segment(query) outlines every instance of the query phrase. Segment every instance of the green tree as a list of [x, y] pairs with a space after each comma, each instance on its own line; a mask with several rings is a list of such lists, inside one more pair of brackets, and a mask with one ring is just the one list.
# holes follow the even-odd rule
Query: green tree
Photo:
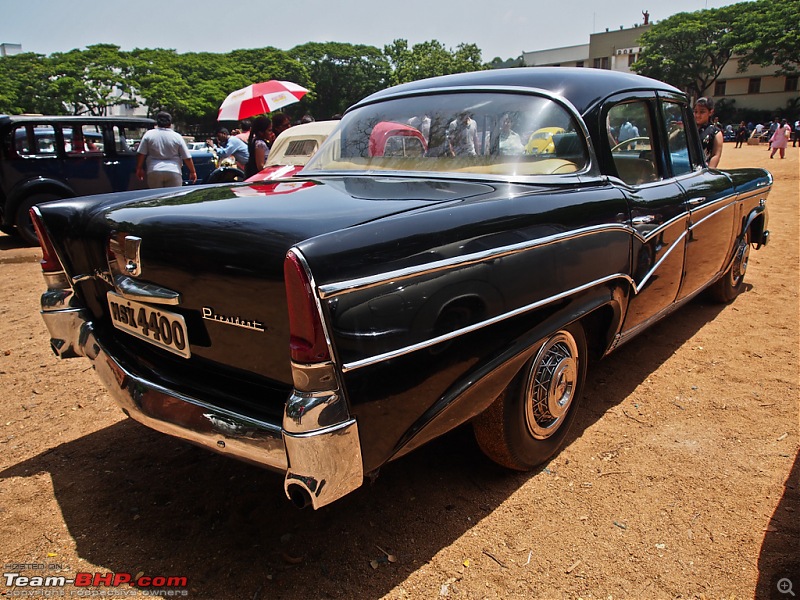
[[53, 79], [51, 60], [43, 55], [32, 53], [24, 53], [0, 58], [0, 113], [15, 114], [25, 113], [64, 114], [66, 109], [58, 99]]
[[235, 50], [227, 54], [232, 66], [246, 81], [245, 85], [274, 79], [291, 81], [309, 89], [313, 86], [313, 80], [310, 76], [307, 65], [300, 61], [289, 52], [271, 47], [253, 49]]
[[641, 36], [640, 41], [643, 49], [639, 59], [631, 68], [638, 73], [672, 84], [695, 98], [701, 96], [716, 79], [732, 56], [733, 41], [731, 35], [731, 23], [739, 5], [719, 9], [703, 10], [690, 13], [679, 13], [661, 21], [653, 26]]
[[442, 75], [483, 70], [491, 66], [482, 63], [480, 49], [474, 44], [459, 44], [455, 50], [448, 50], [441, 42], [433, 40], [416, 44], [409, 50], [407, 39], [396, 39], [389, 45], [385, 46], [383, 51], [391, 66], [392, 70], [390, 80], [393, 85]]
[[639, 40], [644, 49], [633, 68], [636, 72], [671, 83], [694, 97], [702, 96], [719, 75], [729, 60], [738, 60], [738, 71], [743, 72], [751, 65], [776, 66], [776, 74], [798, 73], [800, 58], [800, 0], [757, 0], [753, 2], [742, 2], [721, 8], [674, 15], [652, 26]]
[[180, 72], [179, 65], [182, 59], [174, 50], [156, 49], [136, 49], [130, 53], [131, 78], [135, 94], [143, 99], [150, 116], [161, 110], [169, 111], [177, 121], [181, 119], [187, 114], [187, 100], [191, 95], [192, 91]]
[[326, 119], [338, 113], [342, 113], [350, 106], [364, 97], [386, 87], [389, 76], [389, 65], [381, 50], [373, 46], [331, 42], [323, 43], [311, 42], [296, 47], [289, 51], [290, 55], [307, 69], [308, 81], [313, 83], [315, 93], [308, 99], [304, 98], [300, 106], [308, 108], [316, 119]]
[[735, 5], [741, 8], [732, 24], [733, 52], [739, 57], [739, 71], [743, 72], [752, 64], [763, 66], [775, 65], [779, 67], [778, 74], [796, 74], [800, 67], [800, 0], [784, 0], [777, 2], [770, 0], [759, 0]]
[[503, 59], [499, 57], [496, 57], [486, 65], [492, 69], [507, 68], [524, 67], [524, 60], [521, 55], [516, 58], [511, 58]]
[[99, 44], [87, 47], [84, 51], [76, 49], [66, 53], [55, 53], [50, 57], [57, 96], [64, 104], [65, 110], [70, 110], [75, 114], [106, 115], [110, 106], [135, 103], [129, 59], [125, 53], [121, 53], [118, 46], [110, 44]]

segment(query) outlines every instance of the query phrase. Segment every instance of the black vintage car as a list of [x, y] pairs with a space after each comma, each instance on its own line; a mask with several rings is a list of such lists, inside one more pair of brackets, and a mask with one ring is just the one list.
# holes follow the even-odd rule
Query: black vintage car
[[0, 229], [8, 233], [18, 233], [29, 243], [36, 244], [37, 240], [29, 219], [28, 211], [34, 204], [55, 199], [145, 188], [145, 184], [136, 178], [136, 154], [132, 142], [141, 138], [145, 131], [155, 126], [153, 119], [124, 117], [0, 115]]
[[[126, 414], [149, 427], [285, 474], [284, 491], [299, 505], [324, 506], [360, 486], [366, 475], [445, 432], [471, 421], [481, 448], [495, 461], [512, 469], [528, 470], [551, 458], [563, 444], [580, 403], [588, 359], [604, 356], [705, 289], [725, 303], [741, 292], [750, 250], [768, 242], [766, 200], [773, 179], [765, 169], [713, 170], [706, 168], [687, 98], [675, 88], [643, 77], [593, 69], [538, 68], [485, 71], [419, 81], [376, 93], [351, 108], [305, 169], [292, 179], [58, 201], [32, 209], [44, 251], [42, 313], [59, 357], [87, 356]], [[530, 137], [544, 129], [552, 133], [552, 151], [525, 153]], [[413, 144], [380, 145], [376, 138], [387, 129], [403, 132]], [[612, 134], [628, 121], [639, 133], [620, 141]]]

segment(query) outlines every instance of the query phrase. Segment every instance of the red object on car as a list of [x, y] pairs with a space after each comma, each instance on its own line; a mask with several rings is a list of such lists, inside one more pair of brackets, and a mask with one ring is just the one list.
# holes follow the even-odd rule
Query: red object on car
[[418, 129], [406, 124], [387, 121], [377, 123], [370, 134], [369, 143], [369, 156], [374, 157], [406, 157], [410, 156], [414, 157], [423, 156], [427, 150], [427, 142]]
[[334, 129], [340, 121], [332, 120], [330, 121], [320, 121], [293, 126], [285, 130], [274, 140], [264, 169], [247, 179], [248, 182], [261, 181], [289, 177], [300, 171]]

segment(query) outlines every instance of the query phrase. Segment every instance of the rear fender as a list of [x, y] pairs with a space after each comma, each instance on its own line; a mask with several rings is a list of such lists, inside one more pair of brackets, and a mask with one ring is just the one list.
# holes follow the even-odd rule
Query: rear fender
[[501, 353], [477, 364], [454, 383], [414, 424], [398, 441], [392, 460], [411, 451], [468, 421], [487, 409], [503, 390], [507, 388], [521, 368], [535, 353], [548, 335], [578, 320], [583, 324], [594, 355], [601, 356], [609, 350], [615, 336], [622, 324], [623, 307], [629, 295], [629, 285], [622, 280], [612, 283], [595, 287], [574, 296], [535, 326], [521, 335]]

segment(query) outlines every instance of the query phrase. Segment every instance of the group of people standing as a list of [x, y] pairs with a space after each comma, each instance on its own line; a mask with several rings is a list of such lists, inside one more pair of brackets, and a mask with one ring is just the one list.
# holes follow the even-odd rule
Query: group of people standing
[[[142, 181], [146, 180], [149, 188], [178, 187], [182, 185], [182, 175], [181, 166], [185, 165], [189, 173], [189, 182], [194, 183], [197, 179], [196, 169], [185, 140], [181, 135], [172, 129], [172, 118], [169, 113], [162, 111], [156, 115], [156, 128], [146, 131], [137, 149], [137, 177]], [[215, 140], [207, 139], [206, 144], [215, 151], [219, 160], [232, 157], [237, 167], [245, 173], [245, 177], [250, 177], [264, 168], [274, 139], [283, 131], [292, 126], [289, 117], [283, 113], [275, 113], [273, 117], [259, 116], [252, 121], [246, 120], [242, 122], [242, 132], [234, 135], [225, 127], [219, 127], [215, 133]]]
[[267, 116], [260, 116], [252, 120], [241, 121], [242, 131], [234, 135], [225, 127], [219, 127], [215, 133], [216, 140], [208, 139], [206, 144], [214, 150], [220, 160], [231, 157], [235, 160], [236, 166], [244, 172], [246, 178], [251, 176], [263, 169], [266, 163], [272, 143], [279, 134], [291, 126], [291, 121], [285, 113], [277, 113], [271, 118]]
[[[723, 135], [721, 128], [712, 120], [713, 114], [713, 101], [709, 98], [700, 98], [695, 102], [694, 114], [707, 162], [710, 168], [716, 168], [722, 153]], [[766, 134], [769, 142], [770, 159], [774, 158], [775, 154], [779, 153], [781, 159], [785, 159], [785, 152], [791, 139], [793, 147], [800, 142], [800, 118], [795, 122], [793, 128], [786, 118], [775, 117]], [[742, 121], [735, 132], [735, 148], [739, 148], [752, 135], [762, 136], [765, 128], [760, 124], [753, 126]]]
[[[770, 125], [766, 134], [769, 142], [770, 158], [773, 158], [775, 154], [779, 152], [781, 159], [785, 158], [785, 150], [788, 146], [789, 139], [794, 147], [800, 140], [800, 119], [794, 122], [794, 128], [790, 125], [787, 119], [781, 119], [776, 117]], [[749, 137], [756, 136], [760, 138], [764, 135], [765, 127], [760, 123], [754, 126], [751, 124], [749, 125], [742, 121], [736, 131], [736, 148], [739, 148]]]

